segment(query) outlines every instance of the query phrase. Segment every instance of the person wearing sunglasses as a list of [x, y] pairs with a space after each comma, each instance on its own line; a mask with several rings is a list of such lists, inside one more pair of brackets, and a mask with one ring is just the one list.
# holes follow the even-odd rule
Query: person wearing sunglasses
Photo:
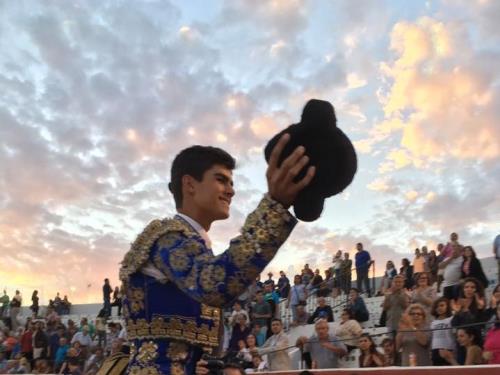
[[423, 331], [427, 328], [426, 320], [427, 316], [425, 309], [419, 304], [411, 304], [401, 318], [398, 332], [396, 336], [396, 350], [401, 352], [402, 366], [432, 366], [430, 354], [431, 333], [427, 331]]

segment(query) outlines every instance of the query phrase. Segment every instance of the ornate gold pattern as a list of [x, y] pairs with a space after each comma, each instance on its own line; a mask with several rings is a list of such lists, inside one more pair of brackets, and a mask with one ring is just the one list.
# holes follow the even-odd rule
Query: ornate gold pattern
[[155, 342], [151, 341], [149, 342], [143, 342], [141, 346], [138, 351], [138, 353], [136, 357], [137, 361], [142, 364], [148, 364], [152, 362], [157, 359], [159, 355], [158, 350], [158, 346]]
[[185, 361], [188, 355], [188, 347], [186, 343], [180, 342], [171, 342], [168, 347], [166, 355], [172, 361], [177, 361], [175, 362], [182, 361], [180, 362]]
[[[180, 220], [167, 218], [162, 220], [154, 220], [148, 224], [141, 234], [139, 234], [135, 241], [132, 243], [131, 248], [125, 255], [119, 275], [120, 279], [126, 286], [130, 275], [136, 272], [148, 261], [150, 252], [152, 245], [164, 235], [169, 232], [179, 232], [188, 237], [198, 236], [198, 234], [187, 224]], [[161, 239], [164, 241], [172, 241], [175, 239], [171, 237], [166, 237]]]
[[190, 264], [190, 258], [188, 254], [186, 252], [184, 248], [179, 248], [181, 249], [172, 250], [169, 255], [169, 259], [170, 265], [174, 271], [185, 271], [189, 268]]
[[161, 374], [157, 368], [153, 366], [142, 367], [138, 366], [131, 366], [129, 374], [134, 375], [161, 375]]
[[132, 287], [127, 290], [127, 295], [129, 300], [130, 308], [131, 312], [135, 314], [139, 312], [144, 309], [144, 301], [145, 293], [143, 289], [141, 288]]
[[150, 324], [146, 319], [139, 319], [135, 320], [131, 319], [127, 319], [127, 332], [129, 340], [140, 339], [155, 339], [168, 338], [206, 346], [217, 347], [219, 344], [219, 320], [215, 320], [215, 312], [214, 314], [214, 324], [211, 328], [206, 324], [197, 325], [193, 320], [187, 320], [176, 318], [166, 319], [162, 317], [155, 317]]

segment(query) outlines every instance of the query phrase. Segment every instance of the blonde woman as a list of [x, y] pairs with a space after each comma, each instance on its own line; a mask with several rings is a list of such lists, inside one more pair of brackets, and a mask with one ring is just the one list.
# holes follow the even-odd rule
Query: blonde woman
[[[432, 366], [430, 353], [431, 333], [423, 330], [427, 328], [426, 322], [427, 318], [427, 313], [421, 304], [411, 304], [401, 318], [398, 332], [396, 336], [396, 350], [402, 352], [402, 366], [408, 366], [412, 365], [421, 366]], [[410, 357], [415, 357], [415, 363], [410, 363]]]

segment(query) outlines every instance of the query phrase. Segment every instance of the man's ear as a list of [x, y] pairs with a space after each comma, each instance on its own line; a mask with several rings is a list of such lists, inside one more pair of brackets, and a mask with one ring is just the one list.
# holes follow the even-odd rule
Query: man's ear
[[184, 175], [181, 180], [182, 186], [182, 190], [188, 194], [193, 194], [195, 190], [194, 179], [192, 176], [188, 175]]

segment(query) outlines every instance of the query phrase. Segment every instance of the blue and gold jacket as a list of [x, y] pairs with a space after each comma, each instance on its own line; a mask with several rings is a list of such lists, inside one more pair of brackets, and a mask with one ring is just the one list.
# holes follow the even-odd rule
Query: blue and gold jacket
[[[222, 254], [215, 256], [198, 233], [181, 217], [152, 221], [137, 238], [125, 256], [120, 271], [120, 277], [125, 289], [124, 310], [128, 338], [132, 346], [127, 373], [144, 375], [165, 374], [194, 374], [196, 363], [203, 353], [218, 354], [223, 327], [220, 307], [227, 305], [243, 292], [272, 259], [298, 222], [283, 206], [266, 195], [255, 210], [247, 218], [239, 236], [231, 240], [229, 248]], [[161, 277], [154, 277], [142, 271], [151, 265], [160, 272]]]

